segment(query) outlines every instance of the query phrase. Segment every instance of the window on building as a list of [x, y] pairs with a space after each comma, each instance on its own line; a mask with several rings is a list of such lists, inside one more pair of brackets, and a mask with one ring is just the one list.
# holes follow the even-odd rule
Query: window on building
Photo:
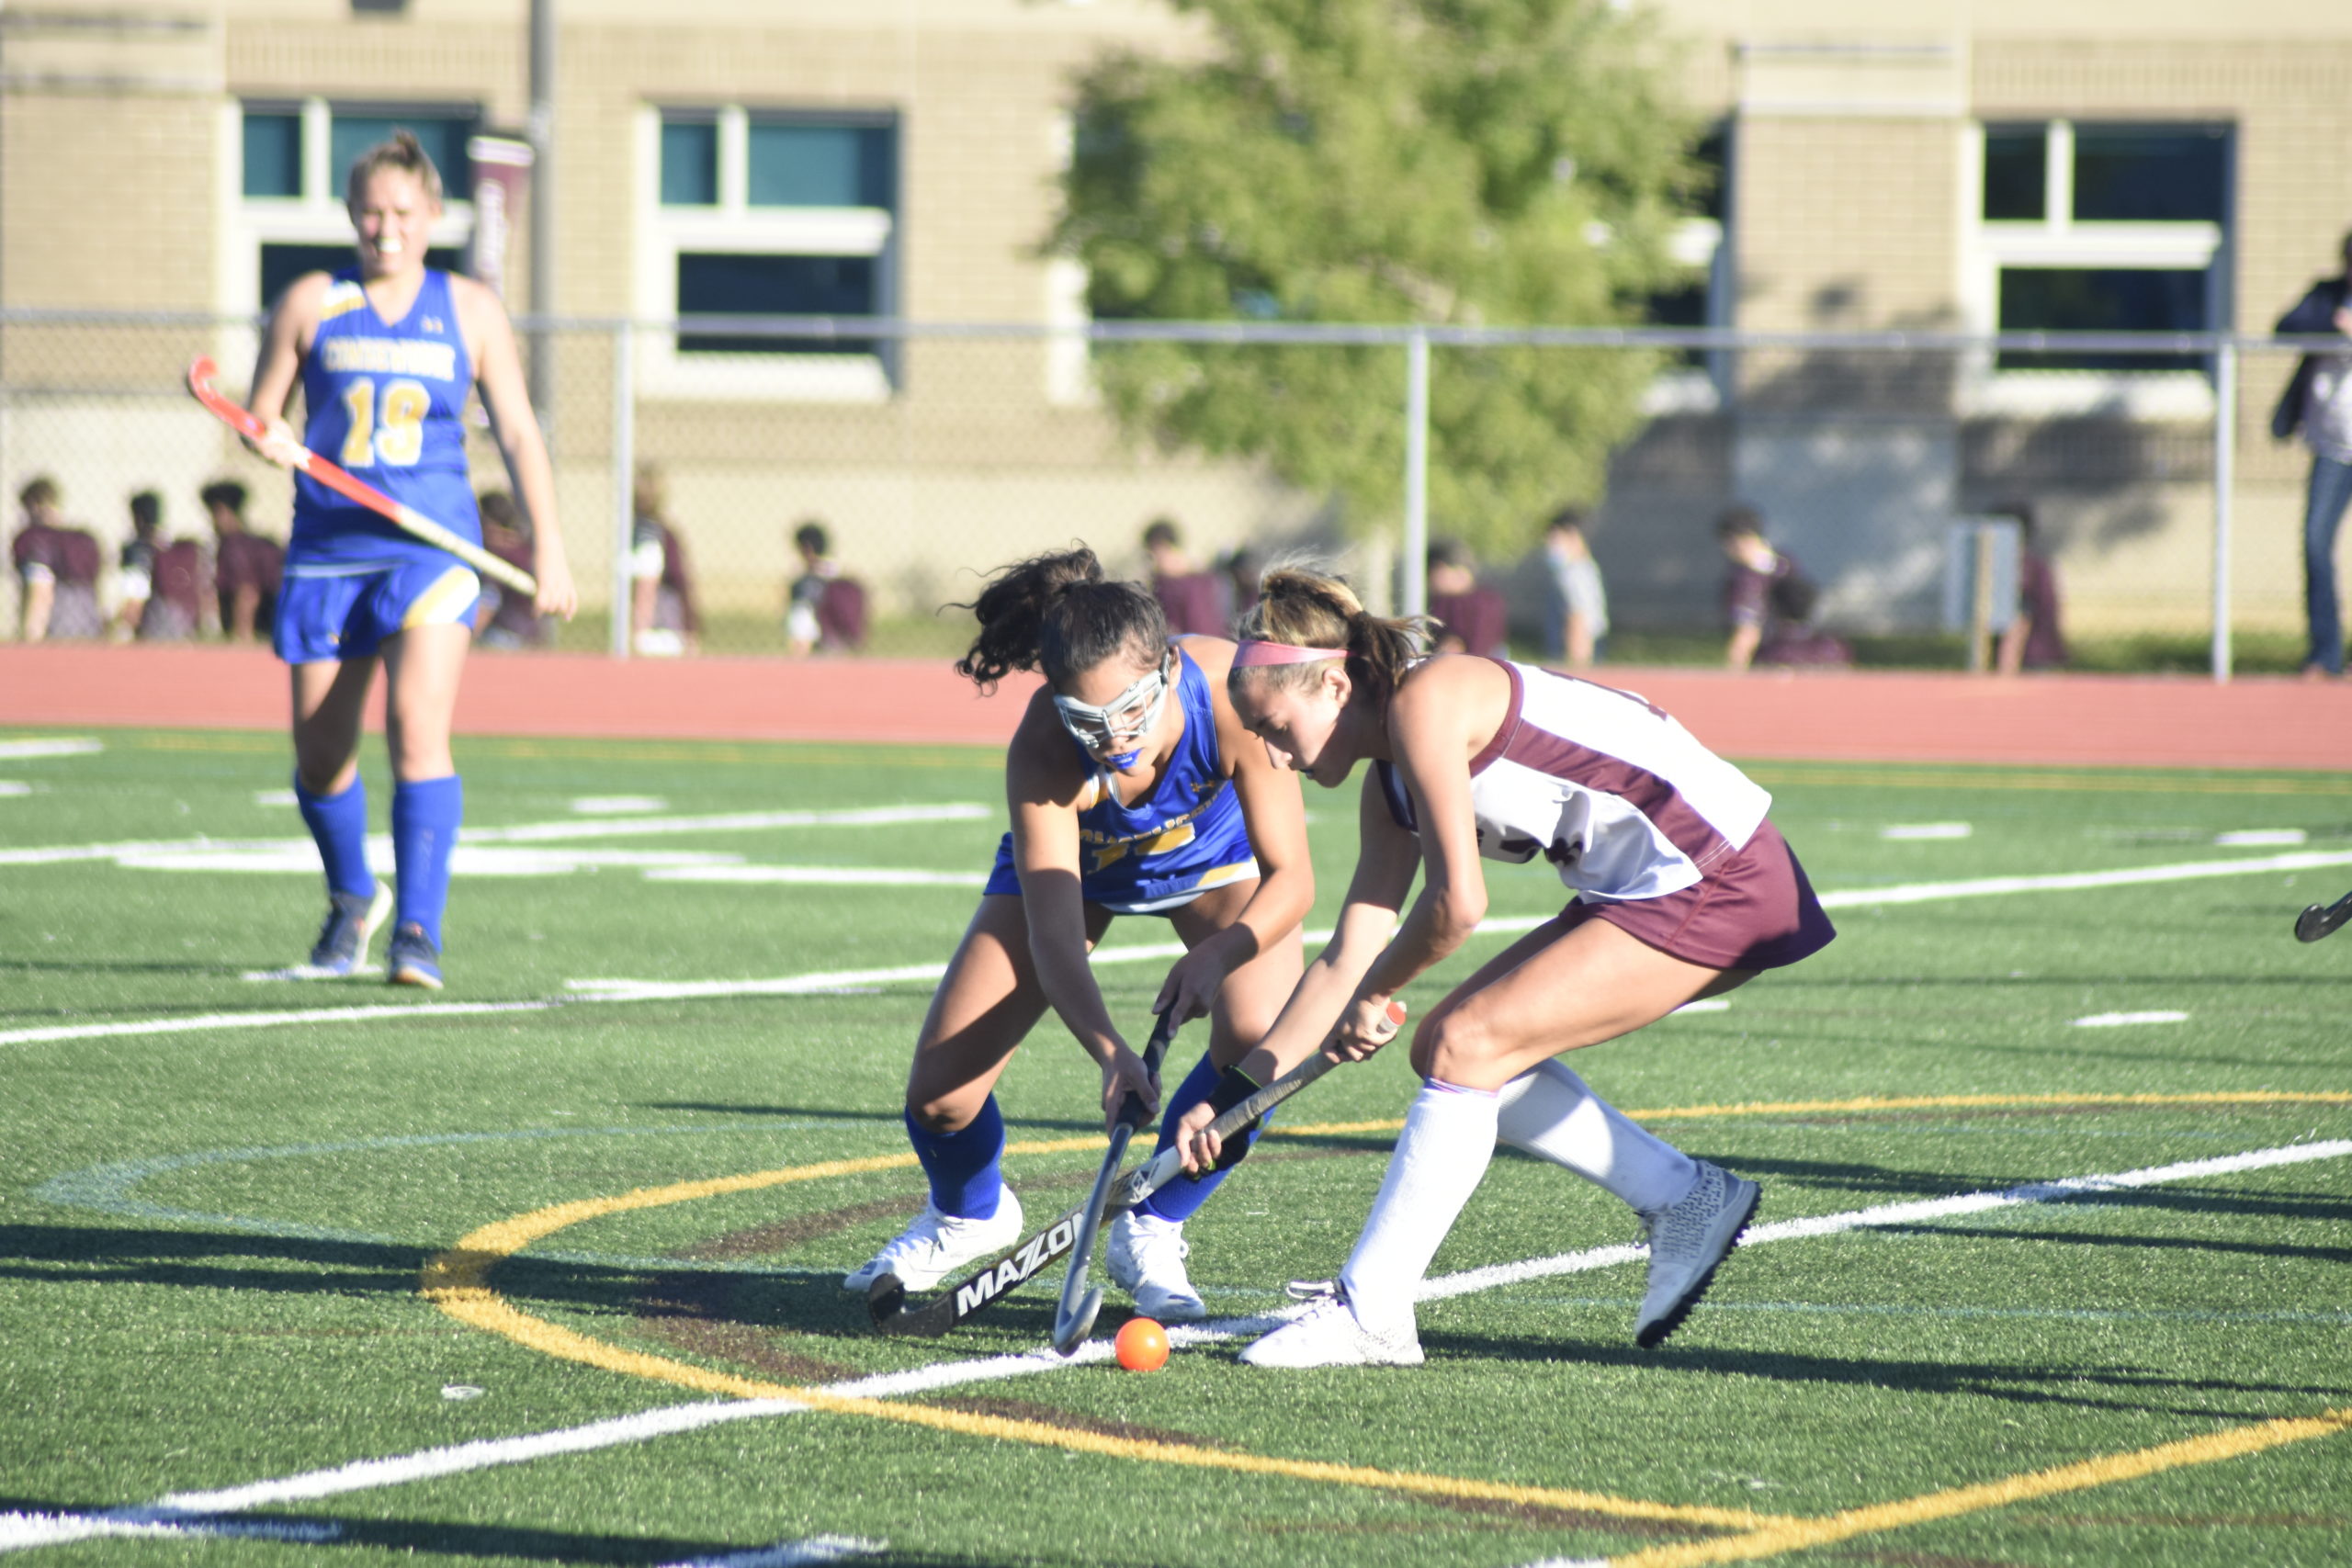
[[[1982, 127], [1980, 186], [1970, 304], [1974, 325], [2004, 331], [2150, 333], [2201, 331], [2226, 319], [2233, 137], [2229, 126], [2192, 122], [2165, 124], [2053, 121]], [[2075, 372], [2072, 381], [2044, 383], [2055, 397], [2116, 396], [2154, 390], [2165, 378], [2195, 379], [2199, 356], [2006, 350], [1990, 366], [1997, 372]]]
[[667, 395], [861, 400], [888, 396], [896, 373], [896, 344], [870, 336], [762, 333], [709, 318], [776, 316], [878, 317], [896, 313], [899, 133], [896, 116], [883, 113], [812, 113], [727, 107], [647, 109], [639, 142], [645, 220], [639, 225], [638, 306], [647, 318], [677, 321], [677, 331], [648, 345], [645, 372]]
[[443, 175], [444, 214], [434, 229], [428, 258], [432, 265], [457, 268], [472, 229], [470, 167], [465, 148], [480, 119], [476, 106], [347, 104], [316, 98], [294, 102], [255, 100], [232, 106], [232, 133], [223, 136], [223, 146], [243, 198], [221, 223], [218, 296], [220, 308], [239, 313], [267, 307], [292, 279], [312, 270], [335, 270], [354, 264], [354, 235], [345, 205], [345, 182], [351, 161], [400, 128], [413, 131]]

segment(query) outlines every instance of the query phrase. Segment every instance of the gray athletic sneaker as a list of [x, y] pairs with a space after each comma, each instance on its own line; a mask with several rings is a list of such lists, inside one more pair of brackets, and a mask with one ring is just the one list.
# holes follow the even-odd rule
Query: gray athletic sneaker
[[279, 973], [288, 978], [334, 978], [354, 976], [364, 964], [372, 936], [390, 912], [393, 897], [389, 886], [379, 879], [372, 895], [340, 892], [330, 893], [330, 908], [307, 963]]
[[1109, 1228], [1105, 1256], [1108, 1271], [1114, 1282], [1131, 1292], [1137, 1314], [1163, 1323], [1202, 1321], [1207, 1316], [1205, 1304], [1189, 1281], [1184, 1263], [1190, 1249], [1182, 1235], [1182, 1222], [1169, 1221], [1146, 1213], [1132, 1212], [1120, 1215]]
[[1636, 1342], [1642, 1348], [1655, 1348], [1675, 1331], [1707, 1290], [1716, 1268], [1732, 1248], [1756, 1210], [1760, 1194], [1758, 1186], [1702, 1160], [1697, 1162], [1698, 1178], [1690, 1193], [1668, 1210], [1645, 1213], [1650, 1249], [1646, 1292], [1636, 1321]]

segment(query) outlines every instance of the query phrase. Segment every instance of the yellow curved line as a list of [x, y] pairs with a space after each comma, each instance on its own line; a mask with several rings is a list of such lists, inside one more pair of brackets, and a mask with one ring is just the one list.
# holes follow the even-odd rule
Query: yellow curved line
[[[520, 1311], [487, 1284], [497, 1264], [546, 1236], [590, 1219], [794, 1183], [910, 1168], [918, 1163], [912, 1153], [897, 1153], [675, 1183], [553, 1205], [478, 1228], [424, 1264], [419, 1284], [424, 1297], [454, 1319], [554, 1357], [710, 1393], [791, 1401], [810, 1409], [1127, 1460], [1400, 1492], [1702, 1525], [1744, 1532], [1732, 1538], [1660, 1548], [1619, 1561], [1626, 1568], [1668, 1568], [1768, 1556], [1864, 1533], [2302, 1439], [2352, 1426], [2352, 1410], [2301, 1422], [2271, 1423], [2029, 1476], [1813, 1519], [1284, 1458], [1108, 1436], [1030, 1421], [841, 1394], [751, 1379], [611, 1344]], [[2352, 1103], [2352, 1092], [2220, 1091], [2188, 1095], [1927, 1096], [1699, 1106], [1630, 1112], [1653, 1119], [2018, 1105], [2099, 1104], [2142, 1106], [2234, 1103]], [[1395, 1130], [1400, 1122], [1329, 1122], [1268, 1130], [1291, 1137]], [[1101, 1136], [1008, 1143], [1005, 1155], [1075, 1152], [1102, 1146]]]
[[[1581, 1492], [1282, 1458], [1101, 1435], [1029, 1421], [842, 1394], [747, 1378], [613, 1345], [520, 1311], [487, 1284], [495, 1265], [538, 1239], [588, 1219], [790, 1183], [904, 1168], [916, 1164], [912, 1154], [895, 1154], [679, 1183], [558, 1204], [479, 1228], [425, 1263], [419, 1284], [424, 1296], [458, 1321], [558, 1358], [710, 1393], [789, 1401], [818, 1410], [1120, 1459], [1404, 1492], [1749, 1530], [1784, 1519], [1744, 1510], [1667, 1504]], [[1100, 1136], [1009, 1144], [1006, 1155], [1064, 1152], [1102, 1146]], [[1338, 1130], [1336, 1125], [1294, 1128], [1294, 1134]]]
[[1698, 1568], [1704, 1564], [1758, 1560], [1869, 1534], [2003, 1506], [2021, 1501], [2140, 1478], [2171, 1469], [2212, 1462], [2342, 1432], [2352, 1426], [2352, 1408], [2340, 1408], [2314, 1416], [2261, 1422], [2135, 1451], [2107, 1455], [2073, 1464], [1770, 1527], [1738, 1537], [1657, 1547], [1611, 1560], [1613, 1568]]

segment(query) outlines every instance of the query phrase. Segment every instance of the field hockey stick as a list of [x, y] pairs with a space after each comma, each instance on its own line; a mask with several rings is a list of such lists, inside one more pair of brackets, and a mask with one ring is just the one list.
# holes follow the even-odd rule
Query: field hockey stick
[[[1125, 1118], [1127, 1111], [1141, 1111], [1131, 1094], [1088, 1202], [1063, 1214], [921, 1309], [907, 1309], [904, 1286], [894, 1272], [882, 1275], [868, 1287], [867, 1308], [872, 1327], [884, 1334], [924, 1337], [942, 1336], [1071, 1252], [1091, 1213], [1099, 1225], [1102, 1200], [1136, 1123]], [[1171, 1012], [1159, 1015], [1143, 1060], [1154, 1075], [1179, 1026]], [[1090, 1249], [1093, 1228], [1087, 1226]], [[1057, 1331], [1064, 1315], [1057, 1310]]]
[[2352, 893], [2348, 893], [2331, 906], [2313, 905], [2303, 910], [2296, 921], [2295, 933], [2300, 942], [2310, 942], [2318, 941], [2352, 920]]
[[[1095, 1238], [1104, 1217], [1104, 1208], [1133, 1134], [1150, 1114], [1140, 1096], [1131, 1091], [1125, 1098], [1104, 1156], [1072, 1242], [1071, 1259], [1058, 1300], [1052, 1341], [1057, 1352], [1071, 1357], [1091, 1333], [1102, 1303], [1101, 1288], [1088, 1289], [1086, 1281]], [[1168, 1047], [1180, 1026], [1173, 1006], [1159, 1016], [1142, 1060], [1148, 1078], [1156, 1078]]]
[[[869, 1289], [868, 1308], [874, 1328], [888, 1335], [933, 1338], [948, 1333], [1061, 1258], [1072, 1248], [1082, 1210], [1073, 1209], [922, 1308], [906, 1310], [904, 1288], [894, 1275], [884, 1275]], [[1229, 1143], [1253, 1122], [1339, 1064], [1318, 1053], [1221, 1114], [1209, 1127], [1222, 1143]], [[1130, 1210], [1182, 1172], [1181, 1155], [1172, 1147], [1119, 1180], [1103, 1205], [1106, 1217]], [[1406, 1014], [1401, 1004], [1392, 1002], [1387, 1015], [1400, 1026]]]
[[[1308, 1086], [1340, 1063], [1319, 1051], [1296, 1066], [1252, 1093], [1218, 1117], [1206, 1128], [1224, 1145], [1281, 1102]], [[1181, 1147], [1171, 1146], [1122, 1179], [1112, 1194], [1105, 1213], [1114, 1216], [1133, 1208], [1182, 1172]], [[1404, 1021], [1408, 1012], [1402, 1003], [1392, 1000], [1385, 1010], [1390, 1028], [1383, 1039], [1390, 1039]]]
[[[383, 516], [411, 535], [454, 556], [481, 574], [533, 598], [538, 590], [535, 577], [388, 495], [319, 456], [297, 446], [293, 466], [330, 490]], [[219, 391], [214, 384], [220, 370], [209, 355], [198, 355], [187, 373], [188, 389], [200, 404], [248, 440], [258, 444], [269, 440], [269, 433], [262, 421]]]

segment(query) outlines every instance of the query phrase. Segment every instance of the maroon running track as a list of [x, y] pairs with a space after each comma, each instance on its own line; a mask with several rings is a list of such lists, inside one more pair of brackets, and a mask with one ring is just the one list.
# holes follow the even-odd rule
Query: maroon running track
[[[1602, 676], [1666, 707], [1711, 747], [1735, 758], [2352, 771], [2352, 685], [2258, 677], [2223, 685], [2187, 677], [2037, 676], [2007, 681], [1943, 673], [1770, 671], [1737, 677], [1710, 670], [1609, 668]], [[457, 718], [460, 732], [487, 735], [1002, 744], [1032, 681], [1017, 677], [995, 698], [981, 698], [942, 660], [615, 660], [582, 655], [476, 655], [466, 673]], [[0, 648], [0, 725], [45, 728], [98, 726], [277, 729], [287, 722], [287, 674], [265, 649], [65, 645]]]

